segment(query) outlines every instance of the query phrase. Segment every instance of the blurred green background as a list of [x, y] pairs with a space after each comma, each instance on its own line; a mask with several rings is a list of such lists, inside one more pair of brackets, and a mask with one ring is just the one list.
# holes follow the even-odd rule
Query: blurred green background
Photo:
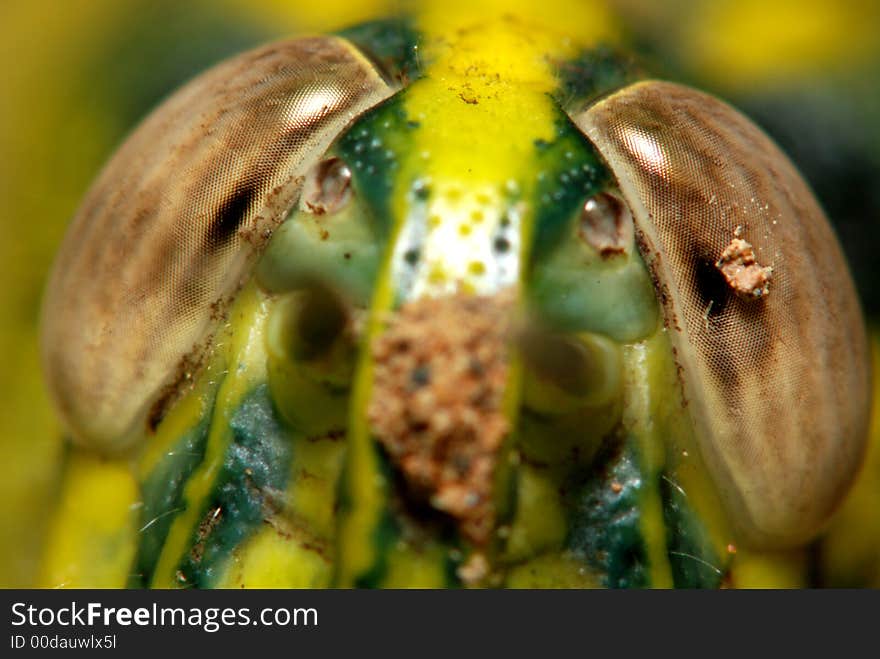
[[[0, 463], [6, 471], [0, 481], [0, 587], [32, 584], [47, 516], [56, 491], [62, 442], [41, 382], [36, 335], [42, 286], [67, 222], [99, 167], [132, 126], [175, 87], [221, 58], [261, 42], [301, 32], [333, 30], [398, 9], [402, 3], [377, 0], [188, 0], [1, 0], [0, 7], [0, 310]], [[876, 251], [880, 245], [880, 83], [880, 3], [876, 0], [690, 0], [612, 0], [606, 5], [617, 18], [620, 47], [634, 50], [657, 75], [690, 83], [732, 101], [765, 128], [794, 159], [816, 191], [845, 245], [869, 319], [880, 318], [880, 292]], [[859, 482], [820, 550], [821, 583], [880, 586], [880, 427], [875, 418], [872, 450]]]

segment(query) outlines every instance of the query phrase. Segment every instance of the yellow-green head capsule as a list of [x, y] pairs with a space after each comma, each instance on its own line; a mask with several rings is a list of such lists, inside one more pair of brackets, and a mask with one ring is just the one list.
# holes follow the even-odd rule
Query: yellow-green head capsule
[[718, 99], [674, 83], [645, 79], [625, 58], [594, 50], [604, 37], [602, 16], [582, 7], [584, 26], [573, 32], [553, 1], [542, 21], [528, 13], [470, 13], [429, 3], [411, 18], [370, 24], [336, 36], [301, 38], [265, 46], [220, 64], [173, 95], [135, 130], [99, 176], [68, 231], [45, 295], [42, 344], [46, 377], [69, 435], [81, 450], [124, 456], [135, 468], [141, 520], [129, 540], [132, 561], [119, 585], [451, 586], [496, 585], [716, 586], [736, 570], [731, 547], [776, 548], [805, 544], [822, 529], [858, 469], [865, 443], [869, 385], [865, 332], [853, 284], [828, 221], [792, 164], [754, 124]]

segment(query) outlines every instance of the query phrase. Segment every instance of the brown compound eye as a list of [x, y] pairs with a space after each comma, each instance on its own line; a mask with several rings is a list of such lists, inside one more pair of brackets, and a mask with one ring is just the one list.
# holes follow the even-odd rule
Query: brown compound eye
[[818, 532], [850, 484], [865, 449], [870, 389], [866, 336], [856, 293], [837, 240], [816, 200], [791, 163], [757, 127], [732, 108], [710, 96], [676, 84], [652, 81], [633, 84], [571, 117], [605, 158], [633, 215], [638, 245], [654, 278], [680, 368], [683, 387], [702, 452], [732, 518], [746, 539], [763, 546], [782, 546], [804, 541]]
[[[123, 449], [144, 432], [146, 420], [193, 365], [209, 340], [221, 307], [236, 293], [271, 235], [299, 198], [304, 178], [333, 141], [353, 119], [395, 92], [366, 58], [343, 38], [319, 37], [280, 42], [239, 55], [201, 75], [169, 98], [134, 131], [103, 170], [72, 221], [54, 267], [43, 304], [42, 350], [47, 382], [68, 429], [76, 441], [107, 450]], [[330, 160], [318, 189], [309, 191], [314, 204], [328, 212], [348, 199], [346, 168]]]

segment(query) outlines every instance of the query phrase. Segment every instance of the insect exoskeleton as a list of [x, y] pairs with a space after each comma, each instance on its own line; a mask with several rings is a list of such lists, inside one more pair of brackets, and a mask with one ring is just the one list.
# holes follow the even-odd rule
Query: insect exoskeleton
[[[548, 501], [558, 501], [569, 461], [586, 463], [603, 446], [613, 445], [623, 466], [636, 464], [620, 446], [644, 430], [630, 416], [655, 409], [632, 401], [655, 384], [636, 383], [635, 346], [658, 338], [661, 310], [689, 423], [731, 521], [755, 545], [782, 546], [805, 542], [820, 530], [853, 479], [865, 447], [869, 384], [866, 338], [858, 301], [840, 248], [822, 211], [793, 166], [761, 131], [732, 108], [704, 93], [656, 80], [631, 84], [565, 114], [531, 78], [500, 85], [488, 74], [483, 97], [465, 80], [460, 89], [428, 75], [395, 96], [402, 86], [343, 37], [318, 37], [276, 43], [225, 61], [177, 92], [135, 130], [99, 176], [68, 231], [44, 297], [42, 349], [47, 380], [70, 435], [81, 444], [109, 452], [125, 450], [157, 423], [198, 368], [233, 297], [252, 276], [274, 301], [268, 328], [269, 384], [281, 417], [307, 435], [349, 422], [349, 500], [379, 501], [373, 484], [386, 478], [375, 460], [389, 458], [417, 495], [459, 522], [462, 538], [488, 553], [505, 521], [495, 476], [516, 461], [502, 459], [520, 420], [518, 452], [535, 463], [522, 469], [543, 474]], [[370, 557], [344, 553], [373, 537], [380, 514], [370, 508], [356, 523], [340, 526], [341, 584], [371, 573]], [[610, 491], [643, 506], [640, 475], [626, 483], [612, 481]], [[511, 149], [492, 151], [489, 129], [500, 130]], [[664, 469], [645, 458], [641, 467], [657, 483]], [[478, 157], [456, 152], [482, 138]], [[289, 383], [309, 379], [313, 400]], [[584, 525], [600, 525], [587, 509]], [[334, 400], [324, 389], [347, 392]]]
[[868, 348], [859, 304], [842, 251], [819, 205], [791, 163], [757, 127], [731, 107], [706, 94], [669, 82], [647, 81], [629, 86], [571, 115], [612, 169], [634, 218], [639, 248], [653, 277], [676, 354], [681, 379], [701, 450], [736, 524], [747, 538], [759, 545], [790, 545], [805, 541], [819, 530], [851, 483], [865, 449], [870, 391]]
[[237, 56], [201, 75], [173, 95], [132, 133], [96, 180], [72, 222], [54, 266], [43, 304], [42, 347], [44, 368], [53, 397], [73, 440], [108, 451], [122, 450], [143, 434], [147, 423], [160, 417], [181, 382], [194, 372], [226, 305], [243, 283], [265, 243], [299, 197], [304, 177], [351, 119], [391, 95], [396, 88], [353, 45], [341, 38], [317, 36], [275, 43]]

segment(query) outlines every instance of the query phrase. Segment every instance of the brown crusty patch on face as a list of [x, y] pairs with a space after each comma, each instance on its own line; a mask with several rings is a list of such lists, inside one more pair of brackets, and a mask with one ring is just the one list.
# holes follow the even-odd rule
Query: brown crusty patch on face
[[412, 490], [428, 499], [433, 507], [455, 518], [464, 537], [478, 545], [486, 545], [494, 525], [493, 478], [503, 440], [510, 430], [502, 405], [508, 370], [509, 299], [505, 296], [486, 297], [457, 294], [447, 297], [419, 300], [405, 304], [391, 319], [386, 331], [373, 342], [374, 378], [373, 390], [367, 413], [372, 430]]

